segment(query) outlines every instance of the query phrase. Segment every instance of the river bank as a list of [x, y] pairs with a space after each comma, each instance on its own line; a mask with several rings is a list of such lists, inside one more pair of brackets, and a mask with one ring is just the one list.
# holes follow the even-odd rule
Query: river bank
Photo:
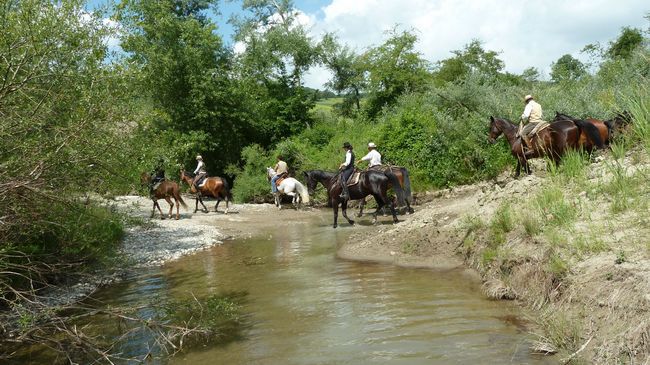
[[380, 227], [375, 234], [354, 236], [337, 253], [343, 258], [391, 262], [397, 265], [437, 267], [468, 267], [476, 270], [482, 278], [486, 295], [496, 299], [512, 299], [532, 310], [541, 329], [535, 351], [560, 353], [563, 362], [584, 361], [591, 363], [648, 363], [650, 356], [650, 254], [648, 210], [650, 194], [647, 177], [650, 170], [649, 160], [645, 151], [618, 152], [596, 157], [596, 162], [588, 164], [567, 161], [560, 170], [547, 172], [543, 163], [536, 163], [535, 174], [516, 180], [505, 174], [494, 180], [427, 194], [431, 201], [418, 207], [415, 214], [398, 225]]

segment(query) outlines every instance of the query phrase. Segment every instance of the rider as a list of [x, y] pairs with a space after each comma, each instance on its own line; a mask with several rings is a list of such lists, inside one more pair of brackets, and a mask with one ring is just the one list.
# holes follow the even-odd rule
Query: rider
[[349, 142], [345, 142], [342, 148], [346, 149], [345, 161], [341, 164], [339, 168], [341, 177], [340, 182], [342, 186], [342, 192], [340, 196], [342, 199], [347, 200], [349, 199], [349, 193], [347, 185], [347, 181], [350, 177], [354, 171], [355, 157], [353, 151], [352, 153], [353, 148]]
[[198, 161], [197, 166], [193, 173], [195, 174], [194, 181], [193, 179], [193, 184], [197, 189], [198, 191], [198, 183], [201, 179], [207, 175], [206, 167], [205, 163], [204, 163], [201, 155], [197, 155], [196, 157], [197, 163]]
[[381, 159], [382, 157], [380, 153], [376, 150], [376, 146], [373, 142], [369, 142], [368, 145], [368, 151], [369, 151], [366, 155], [361, 158], [360, 162], [363, 161], [368, 161], [368, 168], [372, 168], [376, 166], [381, 166], [382, 164]]
[[287, 163], [283, 161], [283, 157], [280, 155], [278, 155], [277, 158], [278, 161], [275, 166], [274, 169], [276, 173], [271, 179], [272, 191], [273, 193], [277, 193], [278, 191], [276, 183], [277, 180], [284, 177], [288, 174], [288, 168]]
[[[540, 130], [548, 124], [542, 120], [542, 106], [534, 100], [532, 95], [529, 94], [524, 97], [525, 107], [520, 119], [521, 121], [519, 131], [519, 135], [522, 136], [526, 144], [530, 147], [530, 138], [536, 134]], [[524, 128], [524, 122], [527, 122], [526, 126]]]
[[149, 190], [151, 196], [159, 183], [165, 180], [164, 160], [161, 156], [158, 161], [151, 174], [151, 180], [149, 186]]

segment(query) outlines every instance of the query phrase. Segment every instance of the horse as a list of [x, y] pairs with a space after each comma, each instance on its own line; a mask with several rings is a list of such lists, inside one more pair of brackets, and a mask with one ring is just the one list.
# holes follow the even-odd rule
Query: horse
[[[383, 206], [388, 205], [392, 215], [394, 224], [398, 222], [394, 205], [387, 195], [389, 183], [392, 184], [393, 188], [397, 195], [398, 200], [398, 204], [404, 205], [404, 193], [397, 178], [392, 174], [385, 174], [382, 172], [369, 170], [362, 173], [357, 183], [348, 187], [349, 197], [352, 200], [362, 199], [369, 195], [373, 196], [377, 203], [377, 209], [373, 214], [373, 224], [377, 224], [377, 214]], [[328, 193], [334, 215], [334, 219], [333, 228], [337, 228], [339, 203], [341, 206], [343, 215], [352, 226], [355, 222], [347, 216], [347, 208], [348, 200], [340, 197], [341, 192], [343, 190], [339, 182], [339, 174], [336, 174], [319, 170], [304, 171], [307, 182], [307, 187], [310, 192], [314, 191], [318, 183], [322, 184]]]
[[[172, 217], [174, 203], [169, 199], [173, 197], [176, 204], [177, 212], [176, 217], [177, 221], [180, 217], [179, 210], [179, 205], [182, 205], [184, 209], [188, 208], [181, 196], [179, 186], [175, 181], [165, 180], [160, 183], [156, 189], [154, 189], [151, 197], [153, 201], [153, 207], [151, 215], [151, 219], [154, 217], [156, 206], [161, 214], [161, 219], [165, 219], [160, 206], [156, 200], [165, 199], [170, 206], [168, 215], [171, 220]], [[141, 182], [143, 185], [147, 185], [151, 183], [151, 175], [144, 171], [141, 175]]]
[[[375, 169], [378, 171], [382, 171], [386, 174], [394, 174], [399, 181], [401, 187], [404, 191], [406, 208], [406, 214], [410, 214], [414, 212], [413, 208], [411, 206], [412, 200], [412, 196], [410, 184], [410, 179], [408, 171], [406, 168], [399, 166], [385, 166], [381, 165], [370, 169]], [[359, 207], [359, 212], [356, 217], [361, 217], [366, 203], [366, 199], [365, 198], [360, 201]], [[392, 187], [392, 184], [389, 184], [389, 187]], [[384, 216], [385, 214], [385, 206], [384, 208]]]
[[[517, 160], [517, 164], [515, 177], [520, 177], [520, 171], [522, 167], [527, 174], [531, 173], [528, 163], [529, 159], [547, 156], [557, 164], [561, 158], [568, 149], [577, 149], [582, 127], [587, 129], [586, 123], [563, 120], [550, 123], [548, 127], [543, 129], [530, 139], [532, 148], [525, 150], [522, 142], [522, 138], [518, 135], [518, 126], [506, 119], [495, 118], [490, 115], [489, 138], [490, 143], [496, 143], [496, 138], [503, 134], [507, 140], [511, 148], [511, 153]], [[590, 136], [595, 139], [593, 127], [590, 129]]]
[[[296, 178], [288, 177], [277, 181], [281, 182], [277, 186], [278, 192], [273, 194], [276, 207], [281, 210], [281, 200], [280, 195], [283, 194], [288, 195], [292, 197], [292, 203], [296, 209], [297, 209], [301, 202], [307, 204], [310, 200], [308, 190]], [[267, 177], [269, 181], [277, 174], [274, 169], [270, 167], [267, 167]]]
[[194, 174], [182, 169], [180, 171], [180, 179], [185, 182], [190, 186], [190, 191], [196, 195], [195, 204], [195, 214], [198, 210], [198, 204], [201, 203], [204, 213], [208, 213], [208, 210], [203, 201], [202, 197], [212, 197], [217, 199], [215, 207], [215, 212], [218, 212], [218, 206], [222, 199], [226, 201], [226, 209], [224, 214], [228, 214], [229, 206], [229, 201], [233, 199], [226, 180], [220, 177], [206, 177], [202, 185], [197, 190], [193, 182]]
[[[613, 123], [592, 118], [588, 118], [583, 120], [583, 121], [592, 125], [596, 128], [598, 134], [598, 138], [594, 138], [588, 135], [590, 129], [584, 129], [581, 133], [579, 141], [579, 145], [583, 147], [586, 151], [591, 152], [594, 148], [603, 149], [610, 143], [612, 134]], [[566, 120], [572, 121], [580, 124], [581, 120], [556, 111], [556, 115], [552, 122]]]

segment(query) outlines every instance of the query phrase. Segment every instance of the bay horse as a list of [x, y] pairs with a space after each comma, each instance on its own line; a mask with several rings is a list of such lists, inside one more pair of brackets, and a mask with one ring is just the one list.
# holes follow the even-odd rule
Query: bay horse
[[202, 197], [210, 197], [218, 199], [215, 206], [215, 212], [218, 212], [218, 206], [222, 199], [226, 201], [226, 209], [224, 214], [228, 214], [229, 206], [229, 201], [233, 199], [226, 180], [220, 177], [206, 177], [204, 181], [197, 191], [195, 185], [193, 184], [194, 174], [182, 169], [180, 171], [180, 179], [190, 186], [190, 191], [196, 195], [195, 204], [195, 214], [198, 210], [198, 203], [202, 205], [204, 214], [209, 212], [203, 201]]
[[[378, 171], [369, 170], [361, 173], [358, 183], [348, 187], [351, 200], [355, 200], [362, 199], [369, 195], [373, 196], [377, 203], [377, 209], [373, 214], [373, 224], [377, 223], [377, 214], [383, 206], [388, 205], [392, 215], [394, 224], [398, 222], [395, 209], [392, 201], [388, 198], [387, 193], [389, 183], [393, 184], [394, 191], [396, 192], [399, 204], [404, 204], [404, 193], [395, 175], [391, 174], [388, 175]], [[339, 173], [336, 174], [319, 170], [304, 171], [309, 192], [314, 192], [317, 185], [320, 182], [325, 188], [328, 193], [329, 199], [332, 205], [334, 216], [333, 228], [338, 227], [338, 215], [339, 203], [341, 206], [343, 215], [352, 226], [355, 222], [347, 216], [347, 208], [348, 200], [340, 197], [342, 190], [339, 180]]]
[[589, 131], [594, 129], [589, 128], [589, 129], [586, 128], [581, 131], [579, 142], [577, 143], [590, 153], [594, 148], [603, 149], [608, 145], [611, 139], [613, 123], [592, 118], [588, 118], [583, 120], [576, 118], [570, 116], [556, 111], [556, 115], [552, 122], [566, 120], [572, 121], [576, 123], [580, 123], [580, 121], [593, 125], [597, 131], [597, 136], [590, 136]]
[[[390, 166], [380, 165], [369, 168], [378, 171], [383, 172], [386, 174], [393, 174], [397, 178], [404, 193], [406, 209], [406, 214], [410, 214], [414, 212], [413, 208], [411, 207], [412, 199], [412, 195], [410, 183], [410, 179], [408, 171], [406, 168], [399, 166]], [[360, 201], [359, 207], [359, 212], [356, 216], [360, 217], [363, 215], [363, 211], [366, 203], [366, 199], [365, 198]], [[385, 206], [383, 210], [385, 216]], [[389, 183], [389, 187], [393, 186]]]
[[525, 150], [522, 139], [518, 134], [518, 126], [507, 119], [495, 118], [490, 115], [489, 138], [490, 143], [496, 143], [496, 138], [503, 134], [507, 140], [510, 146], [512, 155], [517, 159], [517, 163], [515, 177], [519, 177], [522, 166], [527, 175], [531, 173], [528, 163], [529, 159], [547, 156], [557, 164], [568, 149], [576, 149], [579, 147], [578, 143], [581, 132], [582, 123], [565, 120], [550, 123], [548, 127], [540, 131], [534, 136], [530, 138], [532, 148]]
[[[160, 206], [157, 201], [160, 199], [165, 199], [170, 206], [168, 215], [171, 220], [172, 217], [174, 204], [171, 200], [172, 197], [176, 203], [177, 212], [176, 217], [177, 221], [180, 217], [179, 210], [179, 205], [182, 205], [184, 209], [188, 209], [181, 195], [179, 186], [176, 182], [169, 180], [163, 180], [153, 192], [151, 198], [153, 201], [153, 207], [151, 215], [151, 219], [154, 217], [156, 206], [161, 214], [161, 219], [165, 219]], [[151, 175], [144, 171], [141, 175], [141, 182], [143, 185], [147, 185], [151, 183]]]
[[[278, 192], [273, 194], [274, 196], [275, 204], [278, 209], [281, 209], [281, 200], [280, 195], [285, 194], [292, 197], [292, 203], [297, 210], [301, 202], [306, 204], [310, 202], [308, 190], [301, 182], [292, 177], [287, 177], [279, 180], [280, 184], [277, 185]], [[267, 167], [267, 177], [270, 182], [272, 177], [276, 175], [276, 171], [272, 167]]]

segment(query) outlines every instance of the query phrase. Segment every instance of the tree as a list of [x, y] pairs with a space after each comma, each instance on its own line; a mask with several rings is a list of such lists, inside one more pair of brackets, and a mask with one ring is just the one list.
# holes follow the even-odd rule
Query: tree
[[244, 51], [238, 55], [239, 69], [239, 77], [248, 84], [248, 91], [260, 102], [256, 103], [258, 116], [266, 123], [269, 139], [261, 142], [263, 146], [298, 132], [311, 125], [311, 118], [309, 113], [315, 102], [315, 94], [306, 90], [303, 85], [304, 74], [317, 60], [316, 48], [306, 29], [299, 21], [299, 14], [290, 0], [244, 0], [243, 9], [252, 13], [248, 18], [236, 17], [230, 21], [235, 25], [235, 40], [244, 45]]
[[551, 64], [551, 77], [553, 81], [558, 82], [568, 81], [572, 80], [576, 80], [586, 74], [585, 66], [581, 62], [567, 53], [561, 57], [555, 62]]
[[194, 155], [200, 152], [208, 163], [208, 171], [213, 174], [220, 173], [227, 165], [238, 161], [241, 148], [256, 134], [250, 122], [252, 118], [246, 107], [247, 97], [237, 80], [232, 80], [230, 76], [233, 67], [230, 52], [224, 48], [221, 38], [215, 32], [216, 26], [206, 15], [211, 6], [216, 6], [216, 0], [164, 0], [156, 1], [134, 0], [123, 0], [117, 7], [115, 17], [125, 29], [121, 47], [127, 52], [126, 66], [136, 75], [142, 97], [152, 105], [151, 124], [156, 131], [153, 135], [152, 144], [168, 144], [174, 159], [189, 165], [194, 163]]
[[430, 79], [429, 66], [428, 62], [422, 58], [422, 54], [414, 50], [417, 37], [413, 33], [405, 31], [399, 32], [394, 29], [388, 32], [389, 38], [381, 45], [367, 51], [361, 58], [363, 66], [367, 73], [367, 84], [368, 100], [366, 108], [369, 117], [375, 117], [384, 106], [392, 105], [402, 94], [423, 90]]
[[489, 77], [497, 77], [504, 68], [504, 62], [497, 57], [498, 53], [494, 51], [484, 51], [481, 41], [474, 39], [461, 50], [451, 51], [455, 56], [438, 62], [438, 67], [435, 73], [434, 78], [438, 85], [466, 78], [471, 73], [480, 73]]
[[533, 67], [529, 67], [522, 72], [521, 76], [525, 81], [530, 82], [535, 82], [539, 81], [540, 75], [539, 71], [537, 68]]
[[[333, 35], [329, 34], [324, 37], [319, 46], [321, 57], [321, 61], [332, 73], [332, 79], [327, 82], [326, 86], [339, 94], [344, 94], [347, 104], [355, 106], [357, 111], [361, 109], [360, 105], [361, 91], [365, 87], [364, 70], [359, 56], [354, 53], [348, 46], [341, 46]], [[349, 112], [348, 109], [343, 112]]]
[[639, 29], [627, 27], [624, 27], [619, 37], [614, 42], [610, 42], [610, 46], [607, 51], [607, 55], [611, 59], [625, 59], [629, 58], [633, 51], [643, 43], [643, 37], [642, 33]]

